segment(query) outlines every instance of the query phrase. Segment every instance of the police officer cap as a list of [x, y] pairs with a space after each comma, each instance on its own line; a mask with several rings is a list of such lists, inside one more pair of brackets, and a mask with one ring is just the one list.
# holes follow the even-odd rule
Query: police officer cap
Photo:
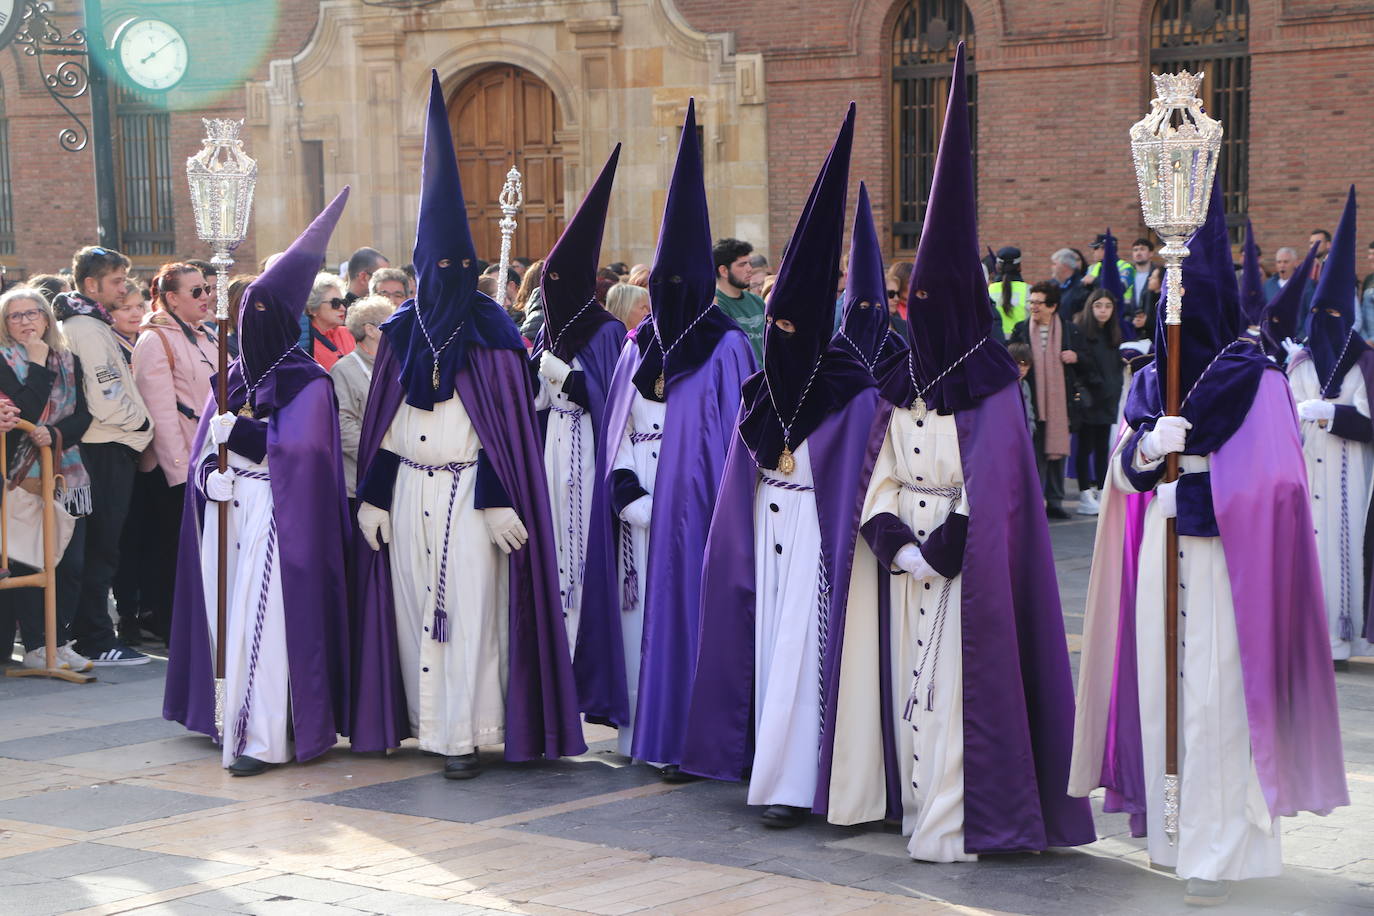
[[997, 252], [997, 257], [999, 261], [1019, 263], [1021, 257], [1021, 253], [1020, 249], [1014, 246], [1006, 246], [1001, 248]]

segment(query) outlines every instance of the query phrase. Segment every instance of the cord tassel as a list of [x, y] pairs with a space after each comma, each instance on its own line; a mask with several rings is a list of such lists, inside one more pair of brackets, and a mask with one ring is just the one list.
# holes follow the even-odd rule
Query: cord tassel
[[432, 637], [436, 642], [444, 643], [448, 641], [448, 616], [445, 610], [441, 608], [436, 608], [432, 626]]

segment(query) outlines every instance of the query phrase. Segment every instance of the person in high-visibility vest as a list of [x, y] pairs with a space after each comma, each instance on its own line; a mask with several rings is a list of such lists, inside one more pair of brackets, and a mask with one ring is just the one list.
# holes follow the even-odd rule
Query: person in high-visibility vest
[[[1122, 309], [1128, 314], [1134, 310], [1135, 300], [1135, 267], [1132, 262], [1118, 257], [1116, 261], [1117, 270], [1124, 290]], [[1107, 237], [1105, 233], [1097, 235], [1091, 247], [1098, 259], [1096, 263], [1090, 265], [1083, 281], [1085, 285], [1096, 286], [1098, 277], [1101, 270], [1103, 247]]]
[[988, 293], [993, 302], [995, 312], [1000, 320], [1004, 336], [1009, 337], [1017, 325], [1026, 319], [1029, 285], [1021, 278], [1021, 251], [1013, 246], [1005, 246], [997, 252], [997, 273], [1000, 279], [988, 285]]

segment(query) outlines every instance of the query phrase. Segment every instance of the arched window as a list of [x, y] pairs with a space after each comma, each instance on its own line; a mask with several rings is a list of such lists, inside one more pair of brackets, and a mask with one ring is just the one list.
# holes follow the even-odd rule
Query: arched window
[[1248, 156], [1250, 65], [1248, 45], [1248, 0], [1158, 0], [1153, 8], [1150, 26], [1150, 65], [1153, 72], [1176, 72], [1183, 69], [1203, 74], [1202, 95], [1207, 113], [1223, 122], [1224, 134], [1216, 179], [1222, 183], [1231, 238], [1237, 245], [1243, 240], [1244, 222], [1248, 207]]
[[896, 17], [892, 41], [893, 117], [892, 147], [894, 168], [893, 247], [898, 254], [915, 251], [925, 214], [948, 97], [951, 70], [959, 40], [965, 41], [969, 109], [975, 151], [977, 127], [974, 22], [964, 0], [908, 0]]

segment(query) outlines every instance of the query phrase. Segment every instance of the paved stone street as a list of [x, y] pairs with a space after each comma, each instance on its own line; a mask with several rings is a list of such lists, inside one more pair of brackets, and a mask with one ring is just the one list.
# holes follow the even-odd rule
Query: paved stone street
[[[831, 827], [816, 820], [792, 832], [760, 827], [742, 785], [703, 782], [667, 787], [652, 772], [615, 754], [611, 731], [588, 727], [589, 754], [544, 765], [504, 765], [487, 753], [488, 772], [471, 783], [446, 782], [437, 773], [439, 761], [408, 747], [387, 759], [337, 750], [308, 765], [284, 767], [254, 779], [232, 779], [220, 767], [218, 748], [160, 718], [163, 663], [138, 668], [102, 670], [92, 686], [0, 677], [0, 912], [14, 916], [63, 913], [296, 914], [633, 913], [750, 914], [984, 912], [1063, 914], [1186, 912], [1176, 880], [1148, 869], [1140, 841], [1128, 837], [1125, 816], [1098, 817], [1099, 842], [1088, 848], [946, 866], [913, 863], [895, 829]], [[1239, 887], [1225, 913], [1374, 914], [1374, 660], [1359, 660], [1337, 677], [1352, 805], [1325, 819], [1307, 815], [1284, 821], [1285, 875]], [[1076, 659], [1094, 522], [1080, 519], [1053, 525], [1071, 649]]]

